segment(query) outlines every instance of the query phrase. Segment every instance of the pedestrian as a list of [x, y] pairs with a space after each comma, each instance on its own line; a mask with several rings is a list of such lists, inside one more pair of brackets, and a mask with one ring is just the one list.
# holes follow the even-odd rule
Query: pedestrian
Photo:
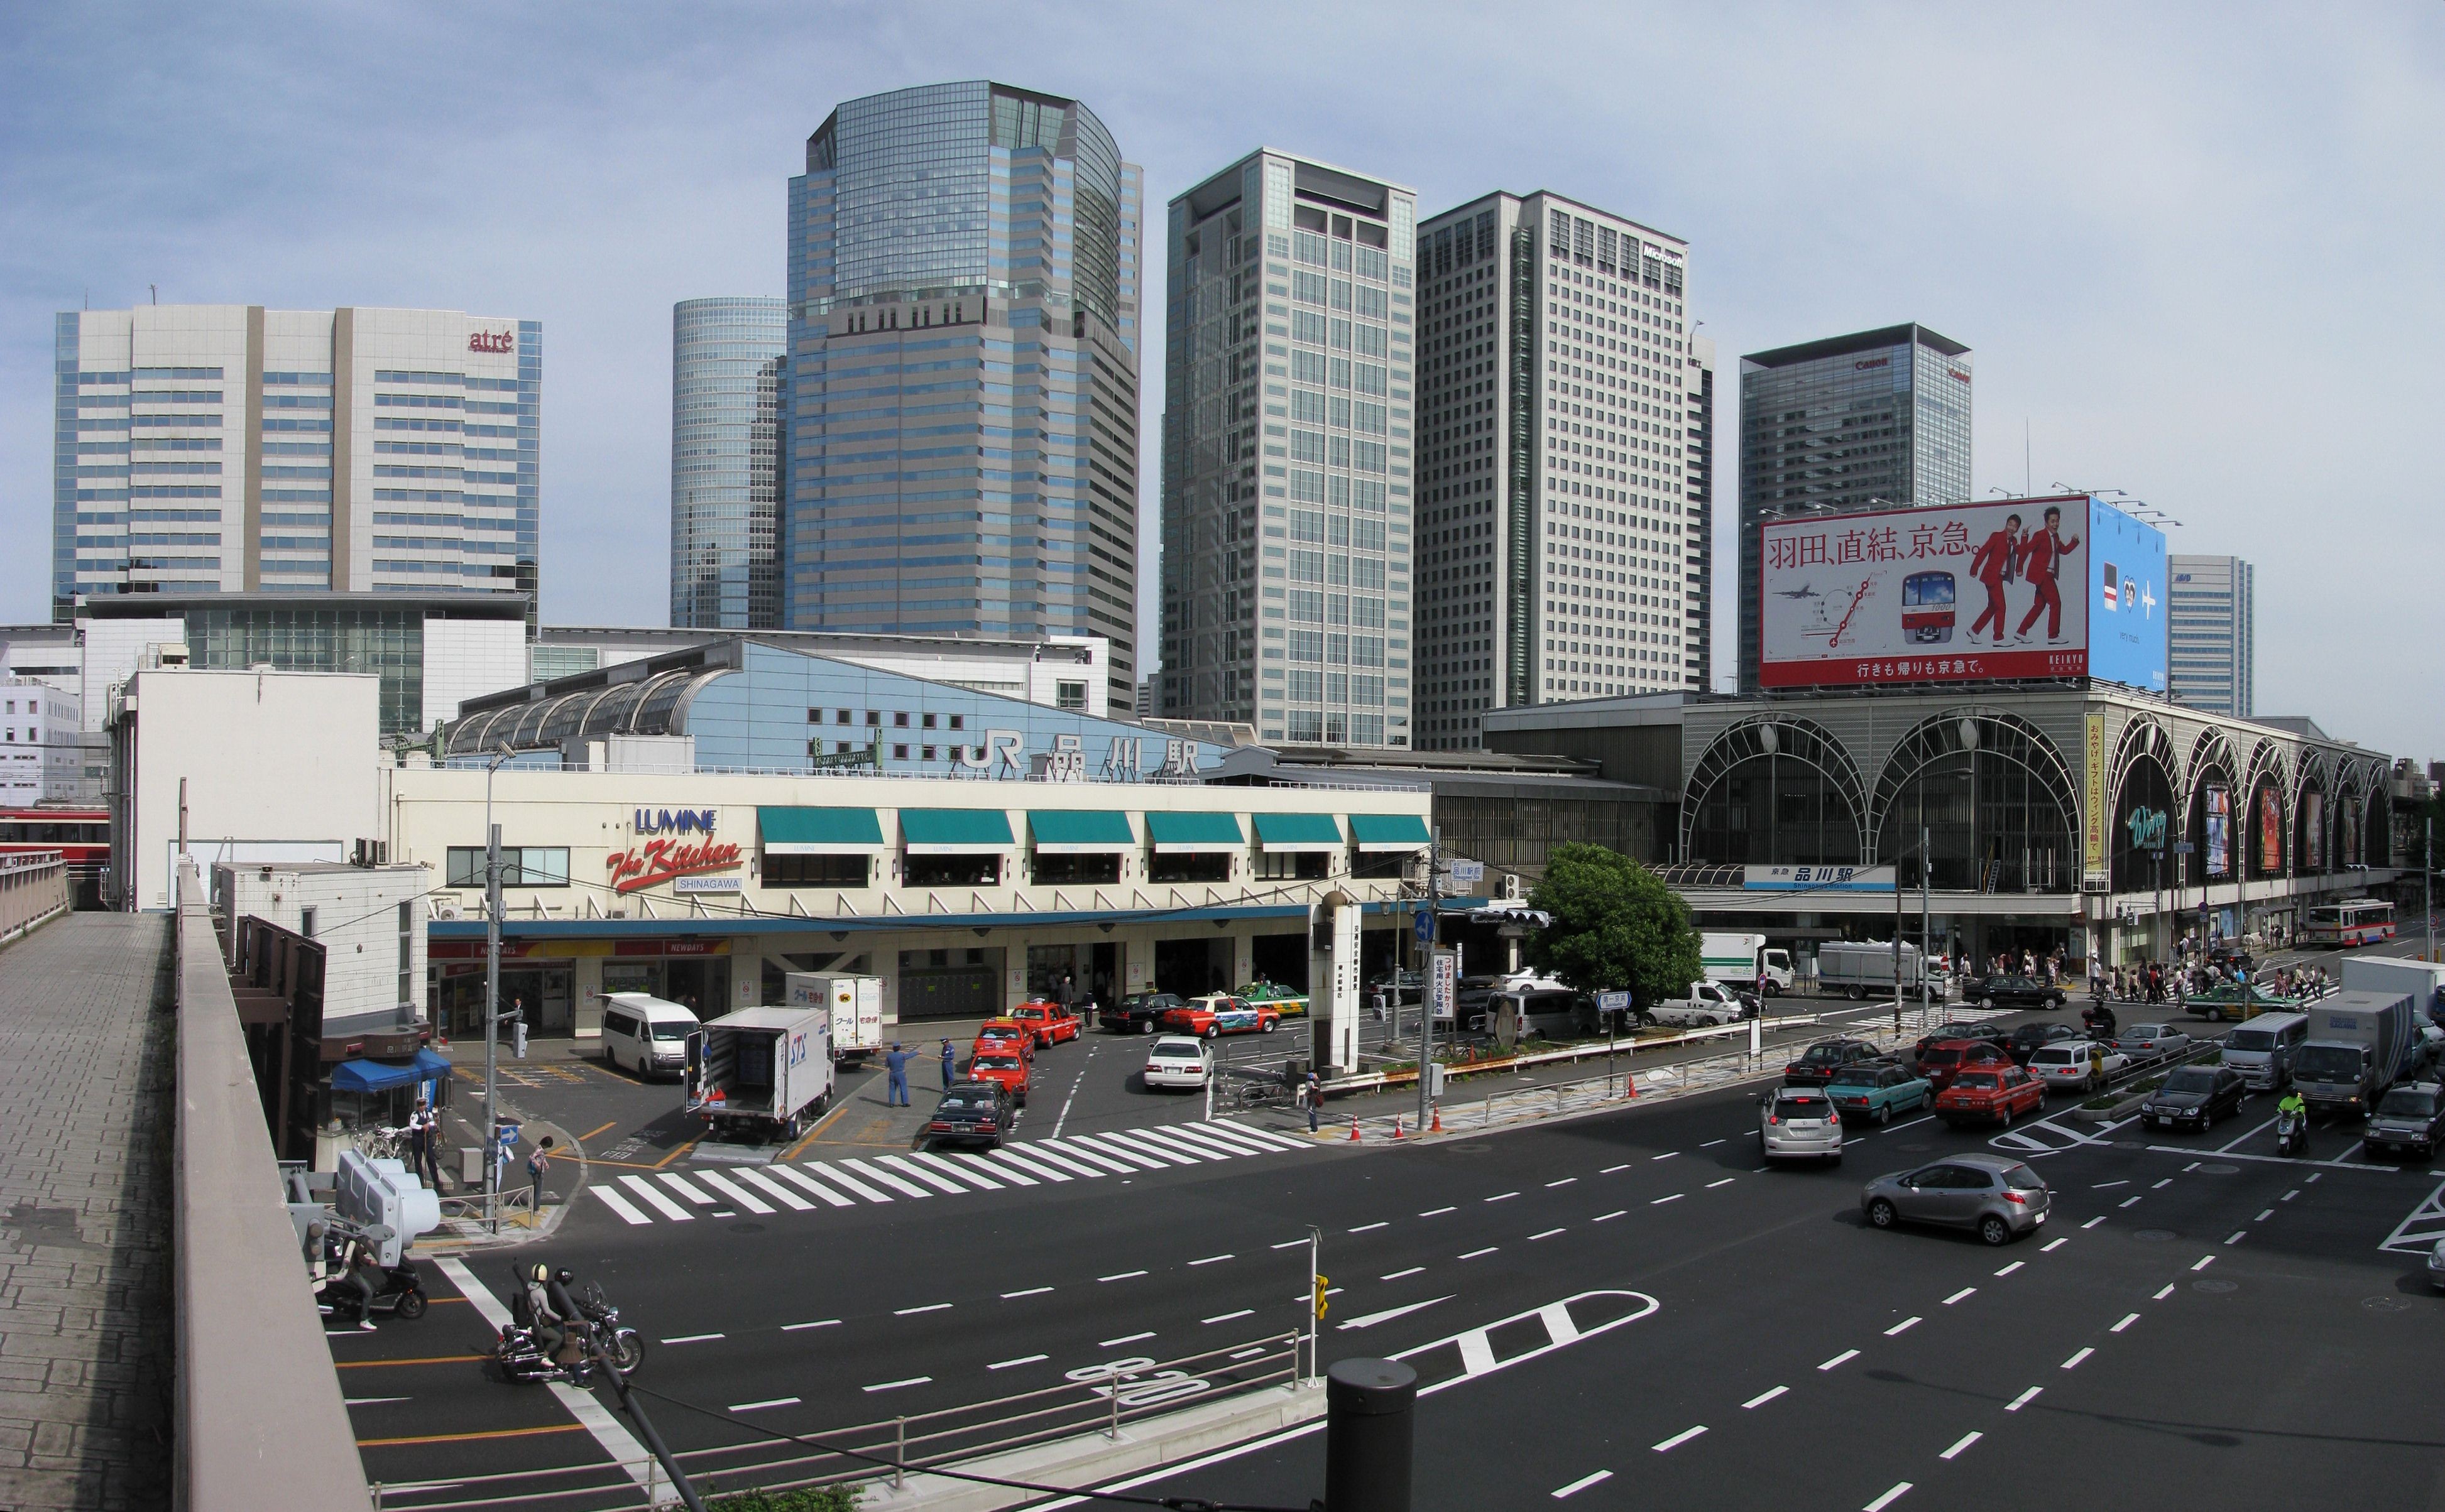
[[1064, 1007], [1070, 1006], [1075, 999], [1073, 977], [1066, 972], [1060, 981], [1059, 993], [1059, 1001]]
[[436, 1116], [430, 1104], [420, 1098], [408, 1122], [411, 1169], [432, 1189], [438, 1191], [439, 1187], [437, 1146], [439, 1134]]
[[909, 1106], [909, 1091], [907, 1079], [907, 1063], [911, 1058], [900, 1042], [894, 1042], [885, 1059], [887, 1076], [887, 1106]]
[[946, 1090], [953, 1084], [956, 1075], [956, 1056], [951, 1039], [945, 1038], [942, 1042], [940, 1054], [943, 1086]]
[[542, 1203], [544, 1199], [543, 1187], [551, 1152], [555, 1144], [554, 1137], [547, 1135], [536, 1146], [527, 1160], [526, 1169], [531, 1184], [531, 1224], [539, 1222]]
[[1318, 1132], [1320, 1113], [1321, 1094], [1319, 1080], [1313, 1071], [1306, 1075], [1301, 1091], [1306, 1109], [1308, 1129], [1312, 1134]]

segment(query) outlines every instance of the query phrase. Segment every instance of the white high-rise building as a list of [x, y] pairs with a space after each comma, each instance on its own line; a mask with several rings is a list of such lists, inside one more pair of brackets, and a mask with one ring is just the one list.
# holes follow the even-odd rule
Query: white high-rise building
[[2239, 557], [2175, 554], [2168, 557], [2169, 691], [2177, 704], [2241, 718], [2254, 717], [2254, 566]]
[[1689, 333], [1685, 241], [1555, 194], [1495, 193], [1424, 222], [1418, 233], [1418, 746], [1441, 750], [1479, 747], [1483, 710], [1628, 693], [1703, 691], [1707, 685], [1705, 628], [1711, 606], [1705, 548], [1711, 499], [1703, 467], [1712, 395]]
[[54, 619], [74, 618], [79, 601], [119, 595], [276, 592], [516, 593], [535, 601], [538, 556], [541, 333], [539, 323], [447, 311], [355, 308], [302, 312], [226, 304], [60, 313], [55, 320]]
[[84, 781], [78, 704], [72, 694], [32, 678], [0, 677], [0, 806], [27, 806], [47, 802], [99, 802], [99, 785]]
[[1407, 747], [1412, 744], [1410, 668], [1414, 194], [1405, 187], [1266, 148], [1246, 157], [1171, 201], [1167, 235], [1166, 392], [1163, 449], [1160, 706], [1165, 718], [1253, 724], [1260, 741]]

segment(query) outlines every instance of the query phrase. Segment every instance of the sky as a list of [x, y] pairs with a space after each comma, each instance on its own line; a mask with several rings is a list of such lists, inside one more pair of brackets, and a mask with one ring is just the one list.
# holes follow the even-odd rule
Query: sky
[[[2258, 565], [2258, 711], [2309, 714], [2332, 734], [2397, 755], [2445, 756], [2436, 448], [2445, 312], [2445, 6], [2425, 0], [2344, 7], [1796, 4], [1041, 6], [1000, 4], [9, 6], [0, 20], [0, 623], [47, 618], [52, 314], [146, 302], [448, 307], [544, 323], [542, 618], [555, 623], [666, 623], [671, 306], [687, 297], [784, 293], [786, 186], [810, 134], [840, 100], [918, 83], [982, 76], [1086, 101], [1146, 172], [1156, 262], [1165, 201], [1257, 145], [1273, 145], [1413, 185], [1424, 217], [1494, 189], [1558, 191], [1689, 240], [1689, 313], [1717, 343], [1723, 433], [1732, 435], [1739, 354], [1914, 319], [1974, 349], [1973, 489], [2119, 489], [2174, 519], [2173, 551], [2241, 555]], [[1718, 604], [1729, 607], [1737, 454], [1725, 445], [1717, 485]], [[1160, 361], [1148, 362], [1141, 536], [1153, 550]], [[1161, 267], [1148, 267], [1147, 350], [1162, 351]], [[1716, 677], [1728, 681], [1734, 629], [1719, 616]]]

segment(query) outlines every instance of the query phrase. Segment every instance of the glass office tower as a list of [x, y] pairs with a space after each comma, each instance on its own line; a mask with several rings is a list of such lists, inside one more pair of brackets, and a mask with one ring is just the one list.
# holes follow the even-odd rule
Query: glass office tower
[[779, 469], [779, 391], [787, 332], [787, 303], [777, 297], [725, 297], [681, 302], [674, 307], [670, 622], [675, 628], [776, 629], [780, 625], [779, 573], [775, 548]]
[[2174, 701], [2188, 707], [2241, 718], [2254, 717], [2254, 566], [2238, 557], [2174, 554], [2168, 558], [2169, 673], [2170, 692]]
[[1971, 361], [1969, 348], [1913, 323], [1748, 355], [1742, 360], [1738, 678], [1742, 694], [1760, 690], [1760, 527], [1768, 522], [1799, 515], [1967, 502], [1970, 493]]
[[1254, 724], [1262, 742], [1411, 745], [1410, 618], [1414, 194], [1408, 189], [1274, 151], [1249, 155], [1169, 204], [1161, 579], [1162, 711], [1167, 717]]
[[1111, 641], [1111, 699], [1125, 708], [1134, 684], [1139, 259], [1142, 170], [1122, 160], [1105, 125], [1080, 102], [980, 81], [916, 87], [843, 102], [807, 142], [805, 170], [790, 186], [789, 365], [784, 390], [783, 624], [788, 629], [1014, 636], [1091, 634]]

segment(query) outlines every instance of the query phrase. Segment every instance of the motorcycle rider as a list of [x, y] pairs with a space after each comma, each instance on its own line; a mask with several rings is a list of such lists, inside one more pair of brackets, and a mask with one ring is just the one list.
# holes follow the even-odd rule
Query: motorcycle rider
[[343, 1282], [357, 1294], [356, 1314], [361, 1327], [369, 1331], [376, 1327], [371, 1317], [375, 1299], [380, 1293], [385, 1275], [366, 1240], [361, 1235], [349, 1240]]
[[2298, 1088], [2288, 1088], [2286, 1095], [2278, 1103], [2278, 1117], [2291, 1116], [2305, 1119], [2308, 1108]]
[[569, 1274], [565, 1268], [555, 1277], [549, 1265], [538, 1262], [526, 1272], [525, 1299], [536, 1346], [545, 1360], [555, 1363], [569, 1338], [569, 1322], [577, 1310], [569, 1300], [564, 1280]]

